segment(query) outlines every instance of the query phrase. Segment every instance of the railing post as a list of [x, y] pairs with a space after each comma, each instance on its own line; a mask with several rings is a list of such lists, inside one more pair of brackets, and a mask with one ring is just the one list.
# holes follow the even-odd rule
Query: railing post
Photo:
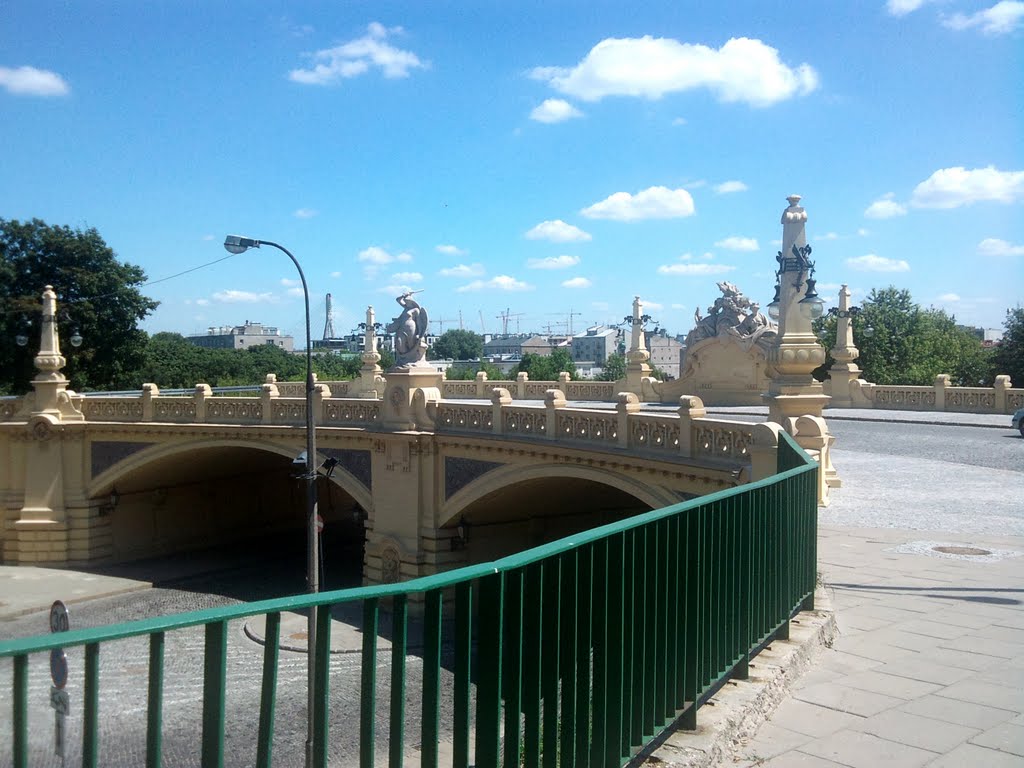
[[485, 371], [478, 371], [475, 378], [476, 390], [476, 397], [480, 399], [484, 399], [488, 377]]
[[556, 389], [548, 389], [545, 394], [546, 428], [546, 433], [549, 438], [556, 438], [559, 436], [557, 432], [557, 409], [566, 408], [566, 401], [564, 393], [560, 390]]
[[825, 420], [815, 416], [806, 415], [798, 418], [795, 423], [796, 429], [795, 439], [800, 447], [810, 452], [819, 464], [816, 480], [817, 505], [823, 507], [829, 505], [829, 487], [839, 487], [841, 483], [830, 459], [830, 449], [835, 440], [834, 436], [829, 433]]
[[571, 378], [570, 373], [563, 371], [558, 374], [558, 388], [564, 395], [568, 396], [568, 389]]
[[196, 384], [193, 399], [195, 406], [195, 419], [197, 423], [205, 422], [206, 418], [207, 403], [207, 399], [212, 396], [212, 391], [209, 385], [201, 383], [202, 384]]
[[995, 377], [994, 386], [994, 413], [1001, 414], [1005, 414], [1010, 412], [1007, 406], [1007, 391], [1011, 386], [1011, 380], [1009, 375], [1001, 374]]
[[752, 430], [752, 440], [749, 450], [751, 461], [751, 480], [755, 482], [770, 477], [779, 471], [778, 464], [779, 434], [783, 431], [781, 425], [771, 422], [766, 422], [753, 425]]
[[517, 374], [516, 383], [516, 399], [525, 399], [527, 390], [527, 383], [529, 379], [527, 372], [521, 372]]
[[616, 408], [617, 416], [617, 442], [620, 447], [628, 447], [630, 434], [629, 423], [629, 415], [638, 412], [641, 407], [638, 396], [629, 391], [617, 393], [617, 400]]
[[153, 398], [159, 395], [159, 387], [154, 383], [144, 383], [142, 386], [142, 422], [150, 422], [153, 420], [154, 410]]
[[950, 383], [950, 376], [947, 374], [939, 374], [934, 378], [935, 401], [935, 411], [945, 411], [945, 407], [946, 391]]
[[272, 374], [268, 374], [267, 378], [267, 382], [261, 385], [261, 406], [262, 418], [261, 420], [263, 424], [271, 424], [273, 421], [272, 406], [272, 399], [279, 397], [279, 391], [276, 385], [276, 377]]
[[678, 410], [679, 422], [679, 443], [680, 455], [684, 457], [690, 457], [694, 456], [693, 433], [693, 420], [705, 418], [706, 412], [703, 401], [699, 397], [691, 395], [684, 395], [679, 398], [680, 406]]
[[502, 411], [503, 407], [511, 405], [512, 398], [508, 390], [504, 388], [497, 387], [492, 390], [491, 396], [492, 408], [492, 432], [495, 434], [501, 434], [503, 430], [503, 418]]
[[323, 406], [324, 400], [331, 398], [331, 390], [327, 384], [315, 383], [314, 388], [312, 401], [313, 411], [313, 424], [318, 426], [323, 423], [323, 414], [324, 410]]

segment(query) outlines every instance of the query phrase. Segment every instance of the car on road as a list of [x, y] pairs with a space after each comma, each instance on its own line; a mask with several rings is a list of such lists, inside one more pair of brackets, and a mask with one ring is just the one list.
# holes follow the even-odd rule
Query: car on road
[[1021, 436], [1024, 437], [1024, 408], [1018, 410], [1013, 414], [1012, 421], [1012, 427], [1020, 432]]

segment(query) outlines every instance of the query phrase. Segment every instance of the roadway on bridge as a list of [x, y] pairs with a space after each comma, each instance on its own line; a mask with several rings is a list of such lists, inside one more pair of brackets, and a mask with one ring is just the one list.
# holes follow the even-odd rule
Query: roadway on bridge
[[[1011, 430], [1007, 427], [830, 421], [837, 440], [834, 461], [845, 484], [822, 515], [821, 568], [831, 582], [859, 586], [834, 588], [843, 643], [855, 641], [854, 651], [845, 651], [806, 677], [804, 690], [883, 665], [853, 652], [885, 624], [875, 613], [907, 609], [870, 603], [871, 585], [857, 569], [870, 561], [877, 587], [933, 574], [947, 569], [946, 579], [977, 579], [984, 590], [1008, 589], [1019, 615], [1022, 560], [1016, 560], [1017, 580], [1005, 575], [1013, 560], [982, 562], [940, 559], [890, 551], [901, 546], [940, 542], [971, 543], [1008, 551], [1024, 551], [1024, 440]], [[205, 563], [201, 573], [175, 573], [175, 559], [150, 563], [150, 574], [164, 574], [164, 585], [138, 592], [76, 603], [72, 608], [73, 627], [80, 628], [273, 596], [301, 589], [301, 567], [294, 568], [295, 552], [277, 559], [267, 554], [256, 565], [239, 563], [237, 557]], [[828, 700], [829, 692], [816, 689], [783, 705], [777, 720], [766, 725], [737, 757], [741, 765], [778, 765], [880, 765], [885, 763], [844, 762], [871, 738], [869, 754], [900, 743], [853, 728], [872, 719], [871, 713], [842, 711], [855, 705]], [[138, 766], [144, 747], [146, 643], [125, 641], [105, 647], [101, 668], [104, 696], [101, 739], [106, 766]], [[170, 765], [199, 765], [196, 706], [202, 685], [194, 665], [204, 641], [199, 631], [185, 631], [168, 638], [167, 698], [165, 702], [165, 758]], [[229, 632], [229, 765], [251, 765], [257, 717], [262, 648], [246, 636], [240, 623]], [[305, 655], [282, 652], [275, 764], [301, 765], [305, 710]], [[332, 656], [332, 757], [354, 754], [356, 713], [359, 704], [357, 679], [358, 658], [350, 654]], [[32, 740], [38, 744], [32, 765], [61, 766], [52, 752], [52, 714], [46, 706], [49, 682], [44, 659], [30, 669]], [[1015, 739], [1021, 730], [1020, 683], [1015, 688], [1018, 711], [997, 706], [974, 711], [980, 722], [953, 748], [984, 749], [1000, 758], [1004, 752], [968, 742], [972, 738]], [[39, 612], [13, 616], [0, 605], [0, 639], [46, 632], [46, 614]], [[960, 602], [953, 618], [971, 622], [972, 610], [1009, 611], [998, 603]], [[68, 722], [72, 765], [81, 743], [80, 707], [73, 707]], [[81, 690], [82, 653], [70, 652], [70, 691]], [[1016, 649], [1024, 648], [1024, 627], [999, 617], [996, 634], [1020, 632]], [[947, 701], [927, 687], [921, 711], [934, 713]], [[1020, 677], [1020, 653], [1012, 659], [981, 654], [986, 663], [1008, 662]], [[10, 733], [0, 731], [0, 762], [10, 761]], [[10, 690], [10, 667], [0, 670], [0, 690]], [[39, 608], [46, 607], [60, 592], [38, 595]], [[941, 753], [915, 746], [928, 761]], [[418, 675], [418, 659], [410, 658], [410, 676]], [[988, 639], [988, 651], [1008, 652]], [[925, 715], [926, 724], [936, 722], [943, 731], [944, 721]], [[997, 573], [1008, 586], [1002, 587], [988, 577]], [[410, 721], [417, 719], [416, 702], [410, 702]], [[407, 729], [411, 741], [416, 742], [416, 729]], [[919, 610], [938, 610], [926, 601]], [[901, 710], [899, 717], [921, 717]]]

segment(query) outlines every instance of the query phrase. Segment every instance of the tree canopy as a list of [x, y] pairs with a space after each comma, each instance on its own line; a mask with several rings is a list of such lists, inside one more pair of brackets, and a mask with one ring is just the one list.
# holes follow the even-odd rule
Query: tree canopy
[[1002, 341], [995, 349], [993, 353], [994, 373], [999, 374], [1006, 374], [1010, 376], [1012, 385], [1016, 387], [1024, 387], [1024, 307], [1019, 306], [1007, 310], [1004, 322], [1004, 333]]
[[438, 337], [428, 352], [428, 357], [432, 359], [473, 360], [479, 359], [483, 352], [483, 337], [472, 331], [460, 329], [451, 329]]
[[552, 351], [551, 355], [539, 355], [531, 353], [524, 354], [519, 363], [512, 372], [512, 377], [521, 372], [526, 372], [530, 380], [541, 381], [556, 381], [560, 372], [568, 372], [573, 380], [578, 379], [575, 364], [567, 350], [559, 348]]
[[[131, 376], [142, 362], [147, 336], [137, 325], [159, 305], [138, 290], [147, 278], [140, 267], [121, 262], [95, 228], [81, 229], [49, 225], [38, 219], [26, 222], [0, 219], [0, 391], [16, 393], [27, 391], [35, 374], [33, 359], [38, 349], [41, 295], [46, 285], [52, 285], [58, 297], [58, 329], [67, 363], [64, 372], [75, 389], [118, 389], [129, 385]], [[71, 349], [66, 341], [76, 329], [84, 340], [80, 348]], [[13, 339], [22, 332], [30, 337], [29, 345], [19, 348]]]
[[[908, 291], [891, 286], [882, 290], [874, 289], [861, 304], [861, 312], [853, 320], [854, 342], [859, 352], [857, 364], [863, 371], [862, 378], [873, 383], [897, 385], [931, 385], [938, 374], [949, 374], [953, 386], [974, 386], [991, 384], [993, 374], [991, 356], [971, 330], [958, 326], [954, 317], [940, 309], [919, 307]], [[835, 346], [837, 319], [828, 315], [816, 323], [827, 351]], [[824, 365], [815, 371], [816, 376], [823, 379], [834, 362], [829, 354]]]

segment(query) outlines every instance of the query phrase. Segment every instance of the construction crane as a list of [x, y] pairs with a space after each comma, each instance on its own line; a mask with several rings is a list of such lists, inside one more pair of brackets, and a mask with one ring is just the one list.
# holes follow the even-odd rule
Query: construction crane
[[[508, 323], [509, 319], [522, 317], [526, 313], [511, 313], [508, 307], [504, 312], [495, 317], [502, 320], [502, 336], [508, 336]], [[517, 333], [518, 331], [518, 319], [517, 321]]]
[[436, 323], [439, 327], [440, 330], [439, 333], [442, 334], [444, 333], [444, 327], [445, 323], [450, 323], [459, 322], [459, 326], [461, 330], [462, 325], [461, 318], [461, 314], [459, 318], [431, 318], [431, 322]]
[[332, 297], [331, 293], [326, 293], [326, 320], [323, 335], [323, 340], [327, 340], [336, 338], [333, 322], [333, 314]]
[[573, 324], [573, 317], [581, 316], [582, 312], [576, 312], [570, 307], [569, 312], [555, 313], [547, 313], [549, 314], [565, 318], [567, 319], [564, 324], [567, 328], [568, 335], [574, 335]]

